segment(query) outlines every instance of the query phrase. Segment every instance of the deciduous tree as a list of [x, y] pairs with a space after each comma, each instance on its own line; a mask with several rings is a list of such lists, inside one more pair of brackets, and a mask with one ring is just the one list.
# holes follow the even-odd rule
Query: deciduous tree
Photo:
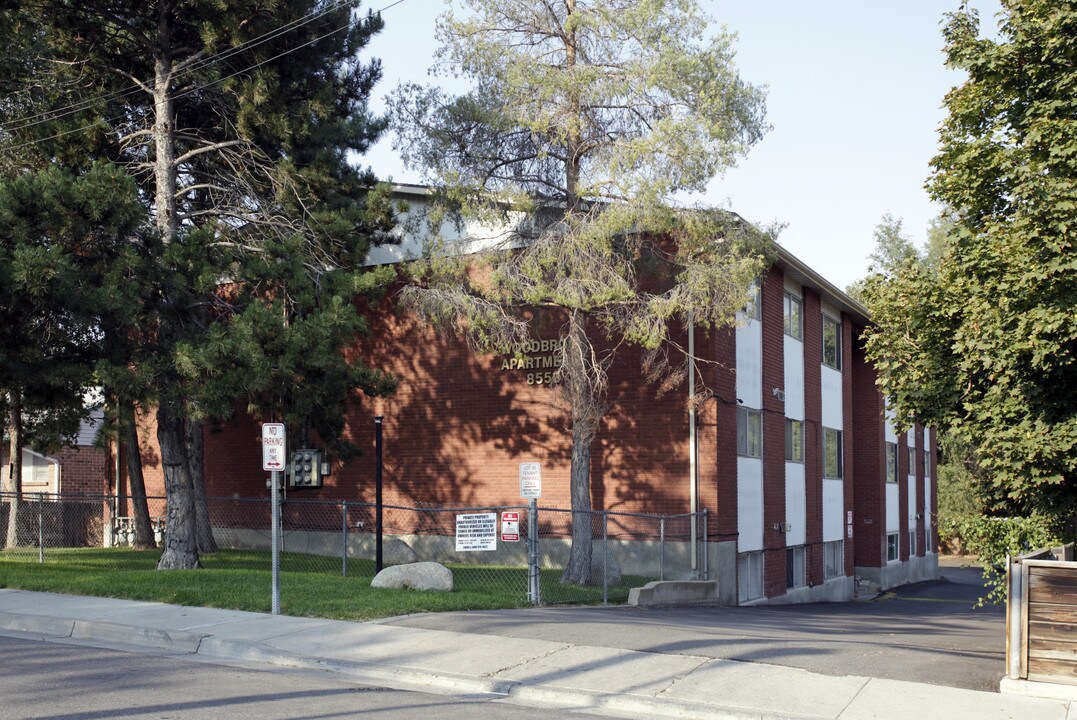
[[976, 11], [964, 9], [947, 16], [944, 32], [949, 66], [965, 71], [969, 79], [946, 96], [947, 117], [940, 130], [941, 146], [929, 187], [934, 197], [951, 209], [949, 243], [938, 264], [910, 264], [867, 293], [874, 324], [867, 350], [879, 369], [881, 385], [904, 425], [916, 420], [947, 429], [972, 444], [987, 485], [982, 489], [992, 508], [1059, 518], [1072, 515], [1077, 506], [1077, 283], [1075, 236], [1077, 229], [1077, 138], [1072, 129], [1077, 111], [1077, 3], [1042, 0], [1004, 0], [998, 40], [982, 38]]

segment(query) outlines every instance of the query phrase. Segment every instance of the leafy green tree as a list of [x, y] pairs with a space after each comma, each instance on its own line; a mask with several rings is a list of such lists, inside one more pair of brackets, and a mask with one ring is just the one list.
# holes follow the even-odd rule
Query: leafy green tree
[[[373, 174], [349, 163], [348, 153], [364, 151], [379, 135], [385, 122], [367, 112], [367, 98], [381, 71], [377, 62], [360, 63], [355, 56], [382, 24], [378, 15], [358, 16], [353, 4], [314, 0], [288, 0], [267, 4], [252, 0], [130, 3], [126, 0], [80, 3], [67, 0], [21, 0], [2, 16], [0, 36], [24, 38], [40, 51], [39, 76], [0, 78], [0, 84], [15, 88], [0, 134], [6, 152], [28, 152], [64, 167], [84, 168], [87, 158], [105, 157], [130, 171], [152, 219], [155, 271], [143, 279], [153, 287], [147, 305], [150, 329], [138, 353], [142, 371], [128, 379], [146, 381], [148, 387], [126, 390], [131, 397], [155, 401], [168, 504], [166, 546], [159, 568], [197, 568], [199, 547], [213, 546], [205, 506], [195, 501], [203, 493], [200, 455], [201, 421], [221, 406], [219, 383], [209, 382], [190, 357], [212, 355], [224, 328], [244, 328], [230, 320], [257, 305], [286, 301], [272, 283], [246, 290], [252, 267], [268, 258], [317, 278], [336, 271], [348, 272], [361, 289], [377, 284], [355, 281], [356, 262], [391, 223], [384, 193], [371, 193]], [[375, 393], [387, 388], [377, 373], [349, 372], [349, 385]], [[328, 308], [339, 316], [355, 309], [331, 304], [306, 306], [314, 314]], [[223, 278], [244, 289], [237, 303], [220, 284]], [[259, 403], [267, 397], [247, 398], [243, 387], [233, 387], [233, 401]], [[282, 328], [294, 319], [290, 310], [269, 315]], [[304, 379], [311, 385], [338, 380], [311, 374]], [[321, 324], [307, 321], [290, 327], [318, 330]], [[325, 343], [311, 339], [309, 347], [328, 351]]]
[[[870, 255], [869, 276], [873, 275], [890, 276], [906, 262], [919, 262], [922, 258], [921, 253], [905, 232], [903, 220], [886, 212], [872, 234], [875, 242], [874, 250]], [[845, 289], [848, 295], [859, 302], [864, 302], [864, 290], [868, 281], [866, 277], [853, 282]]]
[[870, 332], [867, 352], [879, 369], [881, 385], [904, 425], [915, 419], [946, 429], [973, 446], [985, 479], [980, 491], [988, 511], [1045, 516], [1052, 528], [1077, 509], [1077, 295], [1077, 268], [1074, 264], [1077, 217], [1077, 138], [1071, 130], [1077, 107], [1077, 5], [1039, 0], [1004, 0], [999, 40], [980, 38], [977, 13], [964, 9], [948, 15], [944, 31], [949, 66], [968, 72], [968, 80], [945, 97], [948, 116], [941, 129], [941, 152], [934, 160], [929, 189], [951, 211], [948, 246], [935, 267], [923, 263], [904, 265], [890, 281], [870, 286], [867, 295], [875, 326]]
[[[677, 193], [699, 191], [746, 152], [764, 133], [764, 91], [740, 79], [733, 61], [733, 36], [721, 28], [705, 39], [709, 21], [694, 0], [643, 3], [636, 0], [467, 0], [440, 18], [437, 73], [465, 76], [474, 82], [473, 90], [455, 98], [436, 88], [405, 84], [394, 92], [390, 108], [398, 135], [396, 147], [411, 166], [424, 170], [443, 208], [455, 209], [464, 218], [515, 224], [515, 231], [480, 255], [459, 258], [460, 248], [431, 246], [427, 262], [416, 265], [420, 280], [403, 294], [407, 305], [431, 322], [458, 327], [480, 349], [509, 352], [529, 335], [529, 320], [536, 311], [560, 323], [561, 365], [554, 378], [571, 416], [572, 551], [561, 581], [580, 585], [590, 580], [592, 535], [590, 476], [591, 447], [606, 410], [607, 368], [615, 345], [625, 340], [649, 350], [649, 368], [665, 367], [669, 324], [727, 325], [749, 300], [749, 286], [764, 267], [765, 238], [730, 213], [675, 207]], [[440, 214], [434, 212], [431, 227], [440, 227]]]

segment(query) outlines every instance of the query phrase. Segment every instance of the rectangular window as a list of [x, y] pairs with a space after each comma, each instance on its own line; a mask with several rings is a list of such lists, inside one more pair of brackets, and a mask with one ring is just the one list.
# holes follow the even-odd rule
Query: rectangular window
[[915, 466], [917, 455], [916, 448], [913, 446], [908, 446], [908, 458], [909, 462], [908, 467], [908, 475], [912, 476], [916, 476], [916, 471]]
[[743, 553], [738, 556], [738, 596], [739, 602], [749, 601], [763, 597], [763, 554], [760, 550], [756, 552]]
[[896, 483], [898, 474], [897, 465], [897, 443], [885, 442], [886, 454], [886, 483]]
[[841, 431], [829, 428], [823, 428], [823, 474], [825, 478], [842, 478], [842, 435]]
[[930, 526], [930, 522], [928, 521], [924, 529], [924, 533], [925, 553], [931, 553], [936, 552], [932, 545], [932, 531]]
[[784, 293], [784, 333], [796, 339], [803, 339], [803, 331], [802, 300], [788, 292]]
[[[915, 529], [911, 529], [908, 531], [909, 541], [909, 554], [910, 558], [916, 556], [917, 552], [917, 533]], [[909, 521], [914, 523], [916, 521]]]
[[823, 336], [823, 363], [836, 370], [841, 370], [841, 322], [825, 314], [822, 316]]
[[824, 542], [824, 577], [827, 580], [844, 576], [844, 549], [842, 540]]
[[748, 457], [761, 457], [762, 451], [762, 416], [761, 411], [738, 406], [737, 411], [737, 455]]
[[924, 450], [924, 474], [925, 478], [931, 477], [930, 469], [931, 461], [931, 455], [929, 450]]
[[785, 421], [785, 458], [787, 462], [804, 463], [804, 443], [803, 422], [798, 420], [787, 419]]
[[796, 546], [787, 549], [787, 588], [794, 588], [806, 586], [805, 559], [805, 546]]
[[899, 535], [895, 532], [887, 535], [887, 562], [893, 562], [899, 560]]

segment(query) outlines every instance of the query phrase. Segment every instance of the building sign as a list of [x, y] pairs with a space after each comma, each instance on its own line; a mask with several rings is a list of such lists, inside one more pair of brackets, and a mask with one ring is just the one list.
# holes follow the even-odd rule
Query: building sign
[[519, 371], [524, 372], [527, 385], [552, 385], [554, 373], [560, 368], [562, 339], [555, 340], [534, 340], [522, 343], [517, 346], [513, 354], [502, 358], [501, 371]]
[[503, 511], [501, 515], [501, 540], [504, 542], [519, 542], [519, 511]]
[[520, 497], [526, 499], [536, 499], [541, 498], [541, 463], [533, 462], [519, 464], [519, 472]]
[[263, 470], [280, 472], [285, 470], [286, 464], [286, 435], [284, 423], [263, 423], [262, 430]]
[[459, 552], [480, 551], [494, 551], [497, 547], [497, 513], [482, 513], [460, 514], [456, 515], [456, 529], [455, 550]]

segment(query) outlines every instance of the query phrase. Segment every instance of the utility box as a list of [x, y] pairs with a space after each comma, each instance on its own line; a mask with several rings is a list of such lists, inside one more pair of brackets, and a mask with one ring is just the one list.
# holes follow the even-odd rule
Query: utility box
[[290, 486], [294, 488], [321, 487], [323, 483], [323, 470], [320, 451], [316, 449], [301, 449], [293, 452], [290, 470]]

